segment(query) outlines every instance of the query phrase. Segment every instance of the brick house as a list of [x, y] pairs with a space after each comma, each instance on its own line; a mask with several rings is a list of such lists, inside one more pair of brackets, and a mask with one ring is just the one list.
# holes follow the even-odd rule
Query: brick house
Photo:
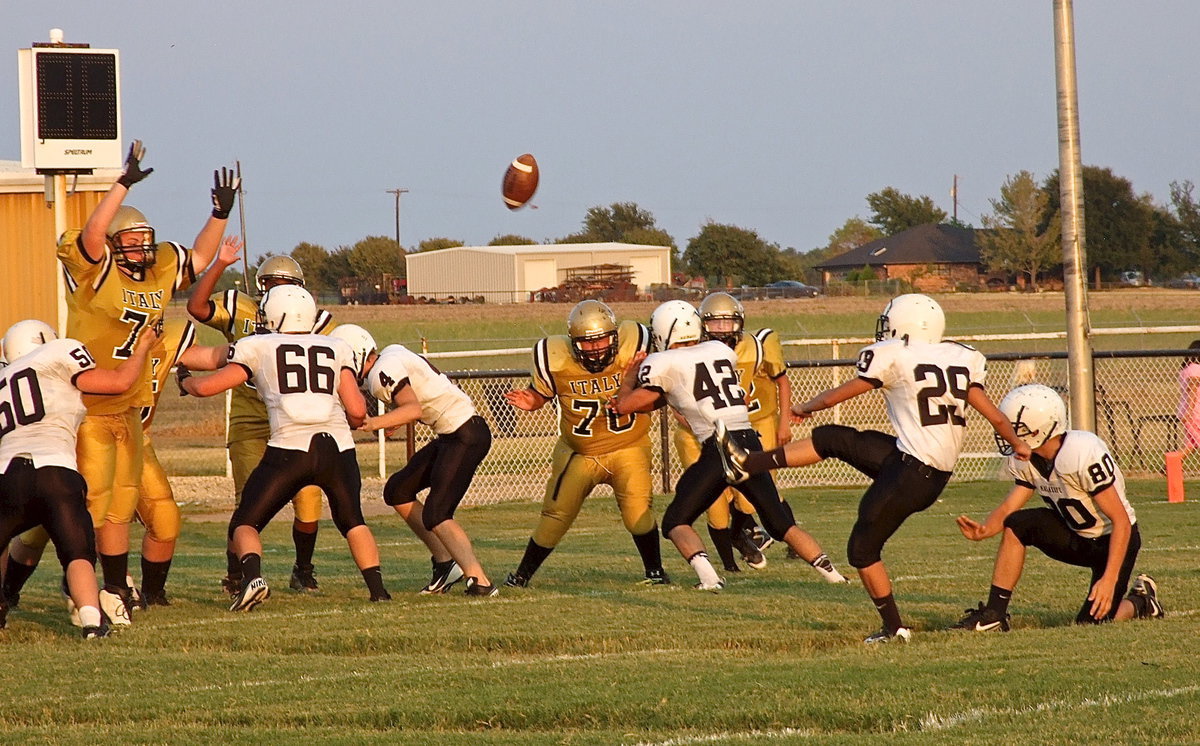
[[879, 280], [903, 279], [909, 282], [920, 291], [933, 292], [952, 290], [964, 283], [979, 285], [986, 280], [974, 229], [944, 224], [923, 224], [891, 236], [870, 242], [815, 266], [821, 272], [823, 285], [844, 281], [849, 272], [870, 268]]

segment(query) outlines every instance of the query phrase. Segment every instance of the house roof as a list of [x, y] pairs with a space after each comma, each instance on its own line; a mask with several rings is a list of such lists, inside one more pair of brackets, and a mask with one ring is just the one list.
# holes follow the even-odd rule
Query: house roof
[[976, 243], [974, 229], [942, 224], [931, 224], [917, 226], [894, 235], [873, 241], [817, 265], [815, 269], [841, 269], [850, 267], [877, 266], [903, 264], [976, 264], [981, 261], [979, 249]]

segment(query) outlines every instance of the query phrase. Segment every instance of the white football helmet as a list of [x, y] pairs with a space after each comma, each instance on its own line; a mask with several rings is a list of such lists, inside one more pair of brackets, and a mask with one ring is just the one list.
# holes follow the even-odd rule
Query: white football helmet
[[651, 327], [656, 349], [660, 351], [666, 350], [675, 344], [701, 341], [703, 331], [700, 317], [696, 308], [687, 302], [680, 300], [672, 300], [664, 303], [655, 309], [651, 317]]
[[258, 313], [260, 326], [271, 332], [287, 333], [292, 332], [311, 332], [315, 324], [317, 311], [315, 301], [308, 291], [297, 285], [280, 285], [270, 289], [261, 299]]
[[[1000, 402], [999, 409], [1011, 423], [1019, 438], [1032, 449], [1038, 448], [1051, 438], [1064, 433], [1068, 426], [1066, 406], [1059, 394], [1050, 387], [1040, 384], [1026, 384], [1013, 389]], [[1001, 455], [1013, 454], [1013, 447], [997, 434], [996, 439]]]
[[336, 327], [328, 336], [344, 340], [353, 350], [354, 370], [357, 379], [361, 382], [365, 373], [364, 369], [367, 360], [373, 353], [377, 352], [377, 345], [372, 335], [360, 326], [352, 324], [344, 324]]
[[30, 319], [17, 322], [10, 326], [4, 335], [2, 342], [3, 348], [3, 360], [6, 364], [11, 363], [43, 344], [57, 339], [57, 335], [53, 328], [41, 321]]
[[935, 300], [923, 294], [905, 294], [893, 298], [887, 305], [878, 320], [875, 337], [877, 342], [893, 338], [907, 338], [907, 341], [923, 342], [931, 344], [941, 342], [945, 327], [945, 319], [943, 310]]

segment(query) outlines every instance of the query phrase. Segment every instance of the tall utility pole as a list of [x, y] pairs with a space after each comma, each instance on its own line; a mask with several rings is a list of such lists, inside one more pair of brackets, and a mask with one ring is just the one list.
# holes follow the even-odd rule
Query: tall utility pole
[[405, 188], [398, 188], [385, 191], [395, 196], [395, 236], [399, 250], [403, 255], [404, 251], [401, 243], [400, 222], [400, 209], [401, 195], [410, 191]]
[[1076, 429], [1095, 431], [1094, 376], [1086, 286], [1087, 275], [1082, 174], [1080, 146], [1072, 0], [1053, 0], [1054, 19], [1059, 151], [1060, 197], [1062, 216], [1062, 242], [1068, 352], [1071, 426]]

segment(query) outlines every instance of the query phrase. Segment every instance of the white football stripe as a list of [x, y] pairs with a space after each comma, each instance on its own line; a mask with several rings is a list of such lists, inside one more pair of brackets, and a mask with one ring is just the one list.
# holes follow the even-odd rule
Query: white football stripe
[[533, 167], [529, 165], [523, 163], [516, 159], [512, 163], [512, 167], [522, 172], [527, 174], [532, 173]]

